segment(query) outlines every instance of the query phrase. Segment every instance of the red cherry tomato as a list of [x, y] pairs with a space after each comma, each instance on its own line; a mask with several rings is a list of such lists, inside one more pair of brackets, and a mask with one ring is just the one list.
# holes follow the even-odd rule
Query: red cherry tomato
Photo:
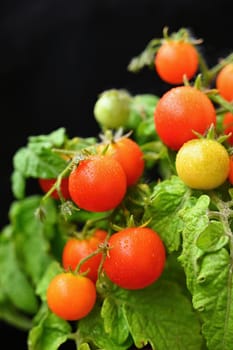
[[[47, 193], [55, 183], [58, 180], [56, 179], [48, 179], [40, 178], [38, 179], [40, 187], [44, 193]], [[62, 178], [60, 190], [61, 190], [61, 193], [64, 199], [70, 199], [70, 196], [68, 186], [68, 177], [64, 178]], [[51, 193], [51, 197], [58, 200], [60, 199], [60, 197], [57, 190], [55, 190]]]
[[205, 93], [192, 86], [178, 86], [180, 87], [175, 87], [167, 91], [160, 99], [155, 107], [154, 118], [156, 132], [166, 146], [174, 150], [178, 150], [184, 143], [192, 139], [197, 138], [194, 131], [200, 134], [204, 134], [212, 124], [216, 125], [216, 112], [214, 106]]
[[[135, 185], [143, 173], [145, 165], [144, 159], [144, 155], [139, 145], [133, 140], [127, 137], [123, 137], [111, 143], [110, 143], [107, 149], [106, 154], [111, 156], [117, 160], [122, 166], [126, 174], [127, 180], [127, 186]], [[99, 147], [102, 149], [107, 147], [104, 144]]]
[[165, 265], [166, 258], [165, 247], [159, 235], [152, 229], [144, 227], [129, 227], [118, 232], [112, 235], [108, 242], [110, 248], [103, 265], [103, 269], [106, 273], [106, 274], [112, 282], [123, 288], [130, 289], [140, 289], [148, 286], [157, 280], [162, 273]]
[[[96, 251], [100, 243], [104, 241], [108, 233], [104, 230], [98, 229], [92, 237], [86, 239], [70, 238], [66, 243], [63, 249], [62, 258], [62, 263], [65, 270], [69, 270], [70, 269], [74, 271], [81, 260]], [[96, 282], [98, 277], [98, 269], [102, 259], [102, 255], [103, 254], [99, 253], [91, 257], [85, 262], [81, 265], [80, 272], [84, 272], [88, 271], [87, 276], [94, 282]]]
[[233, 145], [233, 114], [229, 112], [228, 112], [224, 114], [223, 119], [223, 131], [225, 135], [232, 134], [228, 137], [227, 142], [231, 145]]
[[93, 212], [101, 212], [111, 210], [117, 207], [121, 202], [126, 194], [127, 184], [126, 174], [118, 161], [109, 156], [95, 155], [97, 156], [92, 156], [87, 159], [80, 161], [78, 165], [71, 173], [69, 177], [69, 191], [71, 198], [76, 205], [82, 209]]

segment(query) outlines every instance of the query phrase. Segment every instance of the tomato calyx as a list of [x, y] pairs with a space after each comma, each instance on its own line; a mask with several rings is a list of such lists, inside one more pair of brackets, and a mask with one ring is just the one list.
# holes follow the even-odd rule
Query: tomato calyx
[[126, 216], [126, 224], [123, 226], [121, 226], [116, 224], [112, 224], [111, 226], [114, 231], [120, 231], [126, 228], [130, 228], [137, 227], [141, 228], [146, 227], [148, 226], [152, 219], [152, 217], [148, 218], [149, 219], [144, 222], [139, 222], [135, 220], [135, 216], [133, 214], [129, 214], [127, 218]]
[[194, 45], [202, 44], [203, 43], [203, 39], [199, 38], [199, 39], [194, 38], [190, 31], [186, 28], [180, 28], [177, 32], [173, 32], [169, 35], [168, 33], [169, 29], [168, 25], [163, 28], [163, 34], [162, 43], [164, 40], [168, 41], [170, 40], [179, 42], [188, 42], [193, 44]]
[[100, 136], [101, 144], [106, 144], [106, 147], [108, 144], [115, 143], [124, 138], [129, 138], [131, 135], [133, 131], [131, 130], [126, 133], [124, 133], [124, 129], [121, 127], [115, 131], [111, 129], [107, 129], [103, 132], [105, 133], [100, 133], [99, 138]]

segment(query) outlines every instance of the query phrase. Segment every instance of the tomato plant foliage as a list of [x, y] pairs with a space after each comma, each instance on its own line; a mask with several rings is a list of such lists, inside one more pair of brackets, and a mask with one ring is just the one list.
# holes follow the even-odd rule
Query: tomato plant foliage
[[[202, 58], [197, 77], [183, 83], [179, 90], [197, 92], [211, 108], [211, 116], [203, 127], [196, 127], [194, 119], [198, 114], [198, 123], [204, 123], [198, 99], [190, 105], [187, 93], [178, 103], [174, 94], [172, 101], [181, 112], [182, 120], [178, 122], [175, 116], [169, 125], [164, 122], [163, 130], [169, 137], [169, 142], [156, 130], [154, 116], [161, 107], [162, 97], [151, 94], [134, 95], [127, 93], [127, 117], [119, 128], [107, 129], [107, 125], [111, 125], [111, 103], [103, 116], [97, 115], [101, 133], [97, 136], [71, 138], [63, 127], [48, 134], [28, 137], [27, 143], [15, 152], [13, 159], [12, 188], [14, 199], [9, 209], [9, 223], [0, 232], [0, 318], [12, 326], [28, 332], [28, 350], [55, 350], [72, 340], [77, 350], [85, 349], [126, 350], [146, 347], [155, 350], [231, 350], [233, 335], [233, 271], [232, 267], [233, 245], [233, 232], [232, 149], [224, 125], [224, 114], [233, 113], [232, 104], [210, 87], [222, 67], [228, 63], [232, 63], [232, 55], [228, 55], [221, 63], [209, 68]], [[178, 158], [183, 172], [176, 168], [176, 157], [185, 142], [218, 144], [226, 156], [227, 165], [223, 174], [218, 170], [221, 180], [209, 187], [213, 180], [211, 172], [207, 173], [203, 160]], [[59, 292], [48, 294], [53, 281], [59, 280], [58, 276], [68, 278], [78, 288], [77, 281], [87, 281], [91, 285], [93, 299], [89, 300], [89, 291], [81, 288], [76, 300], [73, 289], [69, 290], [74, 302], [63, 294], [66, 305], [60, 302]], [[104, 159], [111, 158], [110, 167], [104, 168], [106, 172], [97, 167], [89, 172], [82, 171], [82, 185], [72, 184], [73, 195], [67, 197], [62, 195], [63, 178], [71, 179], [75, 171], [98, 157]], [[134, 71], [154, 62], [155, 55], [164, 38], [151, 40], [146, 50], [130, 63], [129, 70]], [[140, 233], [148, 230], [157, 234], [163, 248], [161, 267], [157, 266], [152, 244], [140, 243]], [[132, 243], [138, 238], [136, 251], [127, 236], [124, 242], [124, 255], [130, 245], [132, 255], [129, 263], [125, 256], [123, 260], [113, 238], [122, 232], [131, 232]], [[29, 193], [27, 185], [29, 179], [37, 184], [39, 178], [54, 179], [51, 187], [44, 194], [39, 187], [37, 193]], [[185, 181], [182, 175], [184, 170], [191, 176], [189, 162], [195, 160], [196, 180], [205, 179], [205, 186], [195, 186]], [[85, 249], [77, 256], [74, 250], [64, 263], [66, 242], [84, 242]], [[127, 153], [127, 148], [119, 156], [112, 157], [112, 149], [122, 146], [122, 139], [127, 146], [133, 141], [137, 151]], [[211, 168], [215, 169], [217, 153], [208, 147], [208, 152], [203, 152]], [[113, 275], [106, 270], [106, 265], [111, 257], [111, 249], [118, 259], [111, 267]], [[123, 190], [118, 198], [119, 172], [116, 178], [113, 165], [121, 172]], [[86, 310], [80, 314], [81, 298], [89, 303]], [[138, 269], [145, 261], [150, 267], [146, 273]], [[113, 278], [116, 273], [125, 279], [123, 285]], [[138, 284], [131, 286], [132, 276], [137, 276]], [[174, 108], [166, 100], [166, 107], [169, 112]], [[104, 237], [95, 238], [96, 232], [104, 232]], [[133, 180], [128, 184], [126, 170]], [[94, 278], [88, 279], [94, 266]], [[149, 282], [144, 282], [149, 270]], [[78, 309], [75, 316], [72, 305]], [[182, 29], [190, 40], [189, 32]], [[83, 190], [84, 182], [89, 192]], [[86, 246], [91, 242], [95, 242], [87, 249]], [[184, 130], [188, 131], [183, 139]], [[56, 191], [57, 197], [51, 196]]]

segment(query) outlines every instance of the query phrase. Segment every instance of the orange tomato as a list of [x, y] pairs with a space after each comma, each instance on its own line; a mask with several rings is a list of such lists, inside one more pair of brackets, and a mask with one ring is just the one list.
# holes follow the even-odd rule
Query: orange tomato
[[154, 64], [157, 72], [161, 79], [168, 83], [177, 85], [178, 84], [182, 84], [184, 80], [184, 74], [189, 80], [193, 78], [196, 73], [198, 69], [199, 63], [198, 52], [195, 46], [189, 42], [181, 40], [173, 40], [169, 39], [164, 41], [158, 50], [155, 56]]
[[216, 88], [217, 88], [220, 95], [225, 99], [230, 102], [233, 101], [233, 63], [228, 63], [230, 64], [225, 65], [219, 72], [216, 77]]
[[74, 320], [78, 320], [86, 316], [90, 313], [94, 306], [96, 301], [96, 289], [95, 285], [92, 280], [87, 277], [80, 275], [75, 275], [70, 272], [62, 272], [54, 277], [50, 282], [46, 292], [48, 306], [51, 311], [61, 318], [70, 321]]

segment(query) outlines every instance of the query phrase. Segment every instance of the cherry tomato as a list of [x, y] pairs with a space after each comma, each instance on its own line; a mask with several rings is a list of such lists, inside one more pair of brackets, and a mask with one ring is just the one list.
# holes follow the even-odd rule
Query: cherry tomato
[[[58, 180], [56, 179], [48, 179], [40, 178], [38, 179], [40, 187], [44, 193], [47, 193], [55, 183]], [[68, 186], [68, 177], [64, 178], [62, 178], [60, 190], [61, 190], [61, 193], [64, 199], [70, 199], [70, 196]], [[58, 200], [60, 199], [60, 197], [57, 190], [55, 190], [51, 193], [51, 197]]]
[[225, 65], [219, 72], [216, 77], [216, 88], [217, 88], [220, 95], [225, 99], [230, 102], [233, 101], [233, 63], [228, 63], [230, 64]]
[[199, 63], [198, 52], [194, 45], [189, 42], [182, 40], [175, 40], [169, 39], [164, 41], [156, 53], [154, 62], [156, 70], [161, 79], [166, 82], [172, 84], [182, 84], [184, 80], [184, 75], [189, 79], [193, 78], [196, 73], [198, 69]]
[[78, 166], [72, 171], [69, 177], [69, 191], [71, 198], [76, 205], [82, 209], [94, 212], [101, 212], [111, 210], [117, 207], [121, 202], [126, 194], [127, 186], [127, 182], [126, 175], [122, 167], [118, 161], [109, 156], [95, 155], [79, 162]]
[[206, 139], [197, 139], [189, 141], [182, 146], [177, 153], [176, 158], [176, 169], [178, 175], [186, 185], [194, 189], [207, 190], [214, 189], [223, 184], [227, 178], [229, 173], [230, 163], [229, 155], [225, 147], [216, 140]]
[[[106, 153], [116, 159], [120, 163], [124, 170], [126, 174], [127, 180], [127, 186], [135, 185], [143, 173], [145, 165], [144, 159], [144, 155], [139, 145], [133, 140], [127, 137], [123, 137], [109, 144]], [[107, 148], [104, 144], [101, 148]]]
[[228, 112], [224, 114], [223, 119], [223, 131], [225, 135], [232, 134], [228, 137], [227, 142], [231, 145], [233, 145], [233, 114], [229, 112]]
[[100, 125], [105, 128], [116, 129], [127, 124], [129, 118], [130, 112], [130, 106], [131, 98], [129, 93], [124, 90], [111, 89], [103, 92], [99, 97], [96, 102], [94, 106], [94, 114], [95, 118]]
[[174, 150], [178, 150], [183, 144], [189, 140], [197, 137], [193, 131], [194, 131], [200, 134], [204, 134], [212, 124], [216, 126], [216, 112], [214, 106], [205, 93], [192, 86], [178, 86], [180, 87], [175, 87], [167, 91], [160, 99], [155, 109], [154, 116], [155, 129], [158, 135], [165, 145]]
[[[62, 258], [62, 263], [65, 270], [69, 270], [70, 269], [74, 271], [81, 260], [96, 251], [100, 243], [104, 241], [108, 233], [104, 230], [99, 229], [95, 231], [94, 235], [86, 239], [70, 238], [66, 243], [63, 249]], [[98, 277], [98, 269], [102, 258], [102, 254], [98, 252], [98, 254], [91, 257], [85, 262], [81, 265], [80, 272], [84, 272], [88, 271], [87, 276], [94, 282], [96, 282]]]
[[230, 167], [228, 177], [228, 179], [231, 185], [232, 184], [233, 186], [233, 156], [231, 156], [230, 159]]
[[127, 289], [140, 289], [148, 286], [157, 280], [161, 275], [165, 265], [166, 255], [164, 245], [159, 235], [153, 230], [147, 227], [129, 227], [115, 233], [110, 237], [108, 242], [109, 246], [109, 251], [103, 265], [103, 269], [111, 281], [121, 287]]
[[78, 320], [88, 315], [93, 308], [95, 304], [96, 300], [96, 289], [95, 285], [92, 280], [87, 277], [80, 275], [75, 275], [70, 272], [62, 272], [54, 277], [50, 282], [47, 291], [47, 303], [50, 310], [58, 316], [63, 319], [71, 321], [74, 320]]

